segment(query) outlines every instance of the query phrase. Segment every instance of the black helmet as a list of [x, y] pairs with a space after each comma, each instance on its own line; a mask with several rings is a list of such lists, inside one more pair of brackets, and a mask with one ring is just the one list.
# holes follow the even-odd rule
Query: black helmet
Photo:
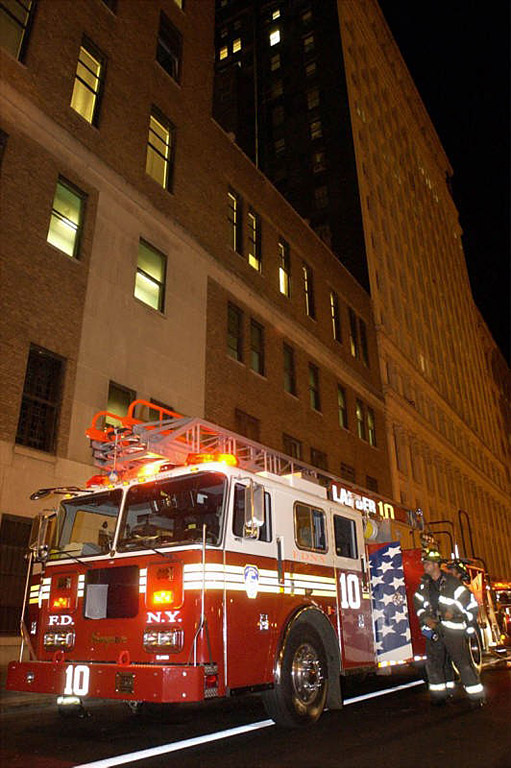
[[422, 562], [435, 562], [441, 564], [443, 560], [439, 552], [435, 549], [430, 549], [428, 550], [423, 550], [421, 558]]
[[462, 582], [469, 583], [471, 579], [467, 568], [465, 564], [462, 560], [457, 559], [447, 562], [447, 568], [460, 578]]

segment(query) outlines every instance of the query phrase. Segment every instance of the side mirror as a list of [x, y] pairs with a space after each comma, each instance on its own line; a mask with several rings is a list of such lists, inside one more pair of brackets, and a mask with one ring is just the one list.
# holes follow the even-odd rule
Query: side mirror
[[245, 489], [245, 535], [249, 538], [257, 538], [259, 529], [263, 526], [265, 521], [264, 508], [264, 487], [251, 481]]
[[49, 541], [52, 527], [52, 523], [56, 517], [56, 512], [52, 511], [48, 514], [45, 510], [34, 518], [32, 525], [29, 542], [29, 548], [33, 553], [35, 562], [43, 562], [47, 559], [49, 551]]

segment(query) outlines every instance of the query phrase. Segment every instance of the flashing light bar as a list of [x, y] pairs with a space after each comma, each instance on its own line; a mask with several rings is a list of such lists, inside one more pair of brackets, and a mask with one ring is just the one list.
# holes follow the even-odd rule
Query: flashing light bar
[[222, 463], [228, 466], [238, 466], [238, 461], [235, 455], [227, 453], [200, 453], [196, 454], [189, 454], [186, 461], [186, 465], [192, 465], [211, 462]]

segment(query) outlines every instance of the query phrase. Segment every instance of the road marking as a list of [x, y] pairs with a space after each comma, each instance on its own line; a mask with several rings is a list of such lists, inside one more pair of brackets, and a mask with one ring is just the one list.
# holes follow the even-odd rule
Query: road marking
[[[274, 720], [265, 720], [242, 726], [166, 744], [136, 752], [116, 756], [74, 766], [74, 768], [109, 768], [161, 755], [228, 738], [275, 725]], [[420, 685], [426, 684], [423, 680], [404, 684], [344, 700], [343, 705], [353, 704], [362, 701]]]

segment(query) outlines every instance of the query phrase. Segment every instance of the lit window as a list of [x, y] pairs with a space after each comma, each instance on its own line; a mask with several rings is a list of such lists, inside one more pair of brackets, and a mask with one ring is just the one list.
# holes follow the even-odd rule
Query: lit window
[[317, 411], [321, 411], [321, 405], [319, 383], [319, 372], [318, 367], [310, 363], [309, 366], [309, 391], [311, 408]]
[[[136, 392], [128, 388], [110, 381], [106, 411], [120, 417], [126, 416], [130, 405], [136, 398]], [[105, 425], [114, 426], [121, 426], [121, 421], [111, 416], [105, 416]]]
[[315, 45], [314, 36], [311, 32], [311, 34], [309, 34], [304, 38], [303, 43], [304, 53], [308, 54], [313, 52]]
[[314, 140], [322, 137], [322, 124], [320, 120], [313, 120], [310, 124], [310, 136], [312, 140]]
[[296, 385], [295, 366], [294, 351], [291, 347], [284, 343], [283, 350], [284, 388], [289, 394], [296, 395]]
[[269, 38], [270, 46], [274, 46], [280, 43], [280, 28], [276, 28], [272, 30], [271, 29]]
[[222, 60], [228, 57], [228, 46], [224, 46], [220, 48], [219, 57], [220, 60]]
[[229, 235], [229, 243], [233, 250], [242, 255], [242, 203], [240, 195], [232, 189], [228, 189], [228, 213]]
[[242, 39], [238, 38], [233, 41], [232, 46], [232, 50], [233, 54], [238, 52], [240, 51], [242, 47], [241, 40]]
[[279, 19], [281, 14], [279, 9], [272, 11], [272, 20], [274, 21], [278, 19], [278, 17]]
[[248, 211], [248, 261], [250, 266], [257, 271], [261, 271], [261, 234], [260, 217], [253, 211]]
[[64, 369], [64, 360], [51, 352], [47, 350], [31, 345], [28, 358], [21, 406], [16, 436], [16, 443], [47, 452], [54, 452], [55, 448], [58, 420], [61, 403], [61, 398]]
[[71, 107], [81, 115], [88, 122], [96, 126], [99, 112], [99, 108], [105, 70], [105, 58], [90, 42], [84, 39], [80, 49], [71, 102]]
[[358, 335], [357, 330], [357, 318], [355, 313], [350, 307], [349, 310], [350, 336], [350, 350], [352, 357], [359, 357]]
[[4, 0], [0, 5], [0, 45], [18, 60], [23, 61], [26, 50], [30, 29], [32, 24], [35, 7], [33, 0]]
[[141, 240], [139, 246], [136, 276], [135, 289], [134, 294], [136, 298], [156, 310], [163, 312], [164, 308], [166, 268], [166, 256], [153, 248], [145, 242]]
[[340, 385], [338, 385], [337, 390], [338, 416], [340, 426], [346, 429], [348, 428], [348, 417], [346, 395], [345, 389]]
[[364, 406], [362, 402], [357, 399], [356, 402], [356, 411], [357, 431], [358, 437], [363, 440], [366, 440], [366, 428], [364, 414]]
[[47, 240], [51, 244], [71, 257], [77, 257], [79, 249], [83, 222], [83, 213], [85, 205], [85, 195], [80, 191], [62, 179], [58, 180], [55, 193]]
[[316, 73], [317, 69], [317, 65], [316, 61], [312, 61], [306, 64], [305, 71], [306, 77], [311, 77]]
[[279, 285], [280, 293], [288, 297], [290, 296], [290, 259], [289, 246], [285, 241], [281, 240], [278, 245], [279, 251]]
[[374, 411], [368, 407], [367, 410], [367, 424], [368, 440], [371, 446], [376, 446], [376, 433], [375, 418]]
[[243, 313], [235, 304], [228, 303], [227, 332], [227, 354], [239, 362], [243, 362]]
[[302, 267], [303, 271], [305, 303], [306, 314], [313, 319], [315, 319], [315, 303], [314, 290], [313, 273], [311, 267], [304, 263]]
[[176, 82], [180, 82], [181, 72], [182, 42], [182, 36], [178, 29], [174, 26], [163, 12], [161, 12], [157, 43], [156, 59], [162, 67]]
[[157, 183], [165, 189], [170, 190], [172, 183], [172, 165], [174, 145], [174, 138], [175, 130], [171, 123], [157, 110], [153, 108], [150, 118], [146, 163], [146, 173], [152, 177]]
[[341, 332], [339, 301], [338, 296], [335, 291], [330, 291], [330, 303], [331, 313], [332, 331], [334, 340], [342, 343]]
[[264, 375], [265, 370], [264, 359], [264, 330], [262, 326], [251, 318], [250, 329], [250, 366], [252, 370], [261, 375]]

